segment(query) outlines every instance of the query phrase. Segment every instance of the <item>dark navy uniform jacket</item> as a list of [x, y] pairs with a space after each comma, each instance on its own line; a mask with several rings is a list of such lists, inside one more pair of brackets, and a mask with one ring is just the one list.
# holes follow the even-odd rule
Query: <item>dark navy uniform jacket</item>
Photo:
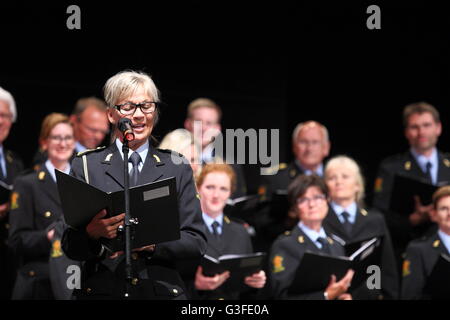
[[[424, 238], [411, 241], [406, 250], [405, 258], [403, 264], [403, 269], [401, 298], [406, 300], [419, 299], [431, 299], [430, 295], [424, 291], [428, 276], [430, 275], [441, 253], [448, 255], [450, 254], [437, 233], [436, 233], [428, 238]], [[449, 285], [450, 285], [450, 279], [441, 279]], [[440, 299], [444, 298], [447, 299], [450, 297], [439, 297]]]
[[[302, 259], [305, 252], [320, 253], [322, 250], [318, 248], [306, 234], [296, 225], [291, 231], [279, 236], [277, 240], [273, 243], [270, 254], [270, 283], [272, 293], [275, 299], [304, 300], [325, 300], [324, 291], [320, 291], [297, 295], [289, 294], [288, 290], [295, 277], [296, 271]], [[331, 251], [331, 255], [338, 256], [344, 256], [344, 249], [339, 243], [328, 236], [327, 238]]]
[[347, 243], [357, 242], [369, 239], [373, 237], [383, 237], [383, 245], [381, 255], [381, 290], [375, 289], [369, 290], [365, 284], [352, 293], [353, 299], [357, 300], [388, 299], [397, 299], [399, 292], [399, 280], [395, 258], [391, 240], [383, 215], [375, 209], [367, 210], [360, 208], [357, 209], [356, 218], [349, 235], [345, 230], [337, 215], [331, 207], [323, 223], [323, 225], [326, 231], [339, 237]]
[[[175, 262], [179, 260], [202, 257], [206, 250], [206, 238], [202, 231], [202, 222], [200, 203], [193, 178], [192, 170], [185, 160], [182, 164], [175, 164], [170, 157], [181, 157], [181, 155], [152, 147], [150, 142], [148, 153], [138, 179], [138, 185], [172, 177], [176, 178], [180, 216], [180, 232], [181, 238], [179, 240], [157, 244], [154, 253], [150, 254], [146, 252], [132, 254], [132, 260], [134, 275], [131, 298], [138, 299], [165, 299], [184, 298], [184, 284], [175, 267]], [[70, 258], [85, 262], [82, 271], [82, 288], [74, 292], [79, 299], [88, 298], [94, 298], [119, 299], [123, 297], [125, 285], [125, 275], [124, 270], [125, 262], [124, 255], [112, 260], [104, 255], [98, 257], [102, 247], [101, 242], [90, 239], [84, 230], [76, 230], [69, 228], [64, 231], [62, 244], [65, 252]], [[122, 157], [115, 143], [106, 148], [84, 153], [86, 157], [90, 184], [105, 192], [112, 192], [122, 190], [124, 181]], [[72, 161], [72, 175], [80, 180], [87, 181], [83, 169], [82, 153]]]

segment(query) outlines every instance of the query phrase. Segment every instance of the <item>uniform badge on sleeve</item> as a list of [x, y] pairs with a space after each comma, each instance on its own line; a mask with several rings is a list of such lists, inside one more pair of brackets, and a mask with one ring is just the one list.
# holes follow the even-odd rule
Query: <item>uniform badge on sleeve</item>
[[377, 179], [376, 177], [374, 189], [377, 193], [382, 191], [382, 187], [383, 179], [380, 177], [378, 177]]
[[284, 257], [277, 255], [273, 258], [273, 272], [276, 273], [281, 272], [285, 270], [285, 267], [282, 265]]
[[11, 195], [11, 210], [16, 209], [19, 207], [18, 204], [19, 193], [17, 192], [13, 192]]
[[52, 258], [56, 258], [62, 256], [63, 254], [61, 248], [61, 244], [60, 240], [55, 240], [52, 245], [51, 256]]
[[403, 277], [405, 277], [409, 275], [410, 275], [411, 271], [410, 273], [410, 261], [408, 260], [404, 260], [402, 268], [402, 273]]

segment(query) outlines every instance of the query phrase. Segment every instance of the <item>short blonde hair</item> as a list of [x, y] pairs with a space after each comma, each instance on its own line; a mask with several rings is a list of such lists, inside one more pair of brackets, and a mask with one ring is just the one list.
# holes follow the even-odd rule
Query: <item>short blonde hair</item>
[[209, 163], [205, 165], [204, 165], [201, 172], [197, 178], [196, 183], [198, 189], [201, 185], [202, 185], [207, 174], [214, 172], [220, 172], [224, 173], [230, 178], [231, 192], [232, 194], [236, 189], [236, 175], [232, 167], [229, 165], [225, 163]]
[[8, 105], [12, 117], [12, 121], [13, 123], [16, 121], [17, 117], [17, 113], [15, 101], [13, 97], [10, 92], [0, 87], [0, 100], [5, 101]]
[[212, 100], [208, 98], [198, 98], [194, 100], [188, 105], [187, 114], [187, 118], [192, 118], [194, 110], [203, 107], [214, 109], [218, 114], [218, 118], [219, 122], [222, 116], [222, 111], [220, 107]]
[[170, 132], [164, 136], [159, 146], [159, 148], [163, 149], [167, 149], [175, 151], [179, 153], [190, 145], [194, 144], [194, 140], [192, 134], [188, 130], [180, 128]]
[[359, 186], [360, 190], [356, 195], [356, 201], [359, 206], [362, 207], [364, 206], [365, 189], [365, 185], [363, 176], [361, 172], [360, 167], [355, 160], [347, 156], [343, 155], [339, 155], [330, 159], [327, 163], [324, 172], [325, 182], [327, 178], [327, 173], [330, 169], [338, 167], [342, 167], [350, 169], [354, 173], [354, 177], [358, 186]]

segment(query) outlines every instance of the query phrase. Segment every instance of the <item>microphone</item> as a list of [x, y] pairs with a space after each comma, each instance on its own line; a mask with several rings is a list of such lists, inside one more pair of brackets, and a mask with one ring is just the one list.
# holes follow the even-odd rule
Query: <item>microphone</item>
[[121, 132], [122, 133], [125, 140], [129, 141], [129, 142], [134, 140], [135, 138], [135, 136], [132, 127], [132, 123], [130, 119], [126, 118], [121, 118], [118, 123], [118, 128]]

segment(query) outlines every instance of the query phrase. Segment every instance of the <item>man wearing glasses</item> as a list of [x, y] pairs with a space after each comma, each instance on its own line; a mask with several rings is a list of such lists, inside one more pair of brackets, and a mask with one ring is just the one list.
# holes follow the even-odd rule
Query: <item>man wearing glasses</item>
[[[157, 149], [152, 145], [152, 131], [158, 120], [159, 112], [159, 93], [153, 81], [147, 74], [133, 71], [125, 71], [117, 74], [108, 80], [104, 88], [105, 99], [108, 105], [107, 116], [113, 128], [112, 133], [115, 140], [109, 147], [86, 151], [78, 154], [73, 161], [71, 175], [92, 185], [105, 192], [122, 191], [124, 182], [123, 169], [124, 164], [122, 148], [124, 138], [122, 132], [116, 128], [121, 118], [130, 119], [135, 139], [129, 142], [130, 153], [127, 160], [130, 177], [130, 187], [172, 177], [176, 179], [180, 220], [180, 239], [133, 249], [134, 275], [130, 295], [132, 299], [185, 299], [183, 289], [184, 285], [174, 264], [181, 259], [198, 259], [206, 252], [206, 239], [202, 231], [203, 226], [200, 203], [196, 190], [191, 167], [186, 161], [172, 161], [174, 156], [182, 157], [169, 151]], [[116, 237], [118, 227], [124, 223], [124, 213], [110, 218], [105, 217], [107, 213], [104, 208], [93, 218], [84, 230], [66, 229], [63, 236], [62, 247], [69, 258], [85, 262], [82, 272], [83, 277], [80, 289], [74, 292], [77, 299], [123, 299], [125, 286], [125, 261], [123, 252], [111, 252], [100, 242], [100, 238], [112, 239]]]

